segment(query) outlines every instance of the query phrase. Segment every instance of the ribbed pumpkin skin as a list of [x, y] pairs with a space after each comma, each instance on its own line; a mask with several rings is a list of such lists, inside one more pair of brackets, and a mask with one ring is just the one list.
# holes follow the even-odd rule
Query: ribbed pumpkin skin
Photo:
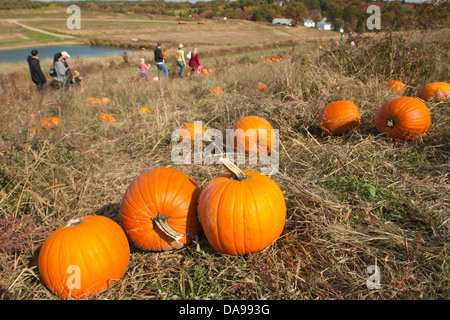
[[334, 136], [342, 134], [355, 128], [359, 127], [361, 120], [359, 112], [356, 105], [349, 101], [342, 100], [333, 102], [327, 105], [320, 111], [319, 116], [319, 120], [322, 130], [325, 135], [329, 135]]
[[421, 100], [411, 97], [401, 97], [390, 101], [383, 105], [378, 111], [375, 117], [375, 124], [379, 132], [384, 133], [389, 137], [394, 139], [401, 140], [414, 139], [428, 131], [431, 124], [431, 116], [428, 108]]
[[[201, 234], [202, 230], [197, 214], [197, 206], [200, 190], [195, 181], [179, 170], [168, 168], [156, 168], [144, 172], [135, 179], [127, 189], [121, 204], [120, 213], [121, 224], [132, 243], [138, 248], [145, 251], [161, 251], [178, 249], [191, 242], [193, 236]], [[167, 223], [175, 232], [184, 235], [179, 241], [175, 240], [161, 231], [151, 218], [156, 218], [159, 214], [168, 218]]]
[[398, 80], [390, 80], [392, 81], [388, 81], [387, 84], [386, 84], [389, 89], [394, 92], [400, 94], [402, 93], [405, 87], [405, 84], [402, 82]]
[[433, 82], [435, 83], [430, 83], [423, 86], [418, 92], [417, 96], [423, 100], [425, 101], [429, 101], [433, 100], [438, 101], [442, 101], [448, 99], [450, 99], [450, 84], [449, 84], [445, 82]]
[[[241, 119], [235, 124], [234, 128], [236, 135], [234, 141], [234, 145], [236, 149], [243, 151], [247, 153], [256, 152], [266, 149], [268, 154], [271, 151], [276, 139], [274, 128], [272, 126], [267, 120], [261, 117], [255, 116], [248, 116]], [[255, 130], [253, 131], [248, 131], [246, 136], [246, 130]], [[254, 141], [254, 143], [250, 142]]]
[[215, 250], [225, 254], [234, 255], [242, 255], [262, 250], [272, 244], [281, 234], [285, 225], [286, 209], [284, 197], [278, 185], [268, 177], [257, 172], [242, 171], [250, 177], [242, 181], [234, 179], [231, 173], [225, 173], [213, 179], [205, 186], [200, 195], [198, 211], [206, 238]]
[[[42, 280], [55, 295], [64, 299], [75, 299], [92, 297], [116, 283], [123, 275], [128, 267], [130, 252], [128, 241], [121, 227], [115, 221], [103, 216], [86, 216], [81, 218], [78, 224], [73, 223], [58, 229], [47, 238], [40, 250], [38, 261], [39, 270]], [[76, 288], [76, 281], [73, 281], [77, 273], [80, 277], [79, 288]]]

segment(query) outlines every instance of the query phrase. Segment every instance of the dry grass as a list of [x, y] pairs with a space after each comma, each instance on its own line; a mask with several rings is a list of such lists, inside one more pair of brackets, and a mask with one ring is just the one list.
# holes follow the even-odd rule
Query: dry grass
[[[280, 171], [271, 178], [282, 188], [287, 204], [286, 226], [280, 238], [270, 247], [261, 252], [239, 257], [226, 256], [214, 251], [204, 237], [183, 249], [171, 252], [141, 252], [133, 247], [129, 267], [121, 282], [95, 299], [279, 299], [294, 300], [327, 299], [448, 299], [450, 274], [448, 161], [449, 151], [449, 102], [429, 103], [433, 123], [428, 133], [416, 141], [393, 142], [378, 134], [373, 120], [378, 107], [396, 95], [387, 91], [381, 75], [367, 74], [364, 82], [334, 67], [331, 61], [323, 59], [331, 48], [305, 50], [295, 46], [283, 52], [266, 48], [265, 56], [283, 55], [283, 62], [261, 64], [258, 51], [221, 59], [210, 58], [207, 64], [218, 69], [211, 74], [160, 82], [137, 82], [137, 69], [77, 62], [85, 78], [85, 93], [48, 91], [41, 97], [30, 90], [27, 73], [1, 78], [1, 109], [0, 226], [2, 234], [15, 234], [0, 246], [0, 296], [4, 299], [55, 299], [40, 279], [37, 261], [40, 246], [51, 232], [71, 218], [93, 214], [105, 215], [117, 221], [121, 199], [130, 182], [142, 171], [160, 166], [174, 167], [187, 173], [202, 186], [224, 170], [218, 166], [196, 165], [174, 165], [170, 157], [172, 132], [186, 122], [197, 120], [221, 130], [230, 129], [241, 116], [262, 115], [280, 130]], [[317, 125], [317, 114], [325, 104], [338, 99], [352, 100], [363, 115], [360, 129], [336, 138], [323, 138]], [[29, 127], [47, 116], [60, 116], [62, 125], [49, 135], [30, 136]], [[366, 287], [368, 265], [378, 265], [381, 271], [381, 289], [371, 290]], [[86, 102], [90, 96], [110, 98], [110, 104], [94, 107]], [[98, 123], [96, 116], [102, 112], [109, 112], [117, 118], [114, 123]], [[210, 96], [210, 89], [217, 85], [225, 90], [217, 99]], [[269, 94], [256, 91], [255, 87], [260, 81], [268, 86]], [[143, 105], [153, 110], [148, 116], [138, 113]], [[434, 43], [436, 52], [449, 43]], [[245, 164], [243, 168], [257, 170], [261, 166]], [[410, 92], [417, 92], [418, 86], [414, 85]], [[154, 65], [150, 76], [156, 76]]]

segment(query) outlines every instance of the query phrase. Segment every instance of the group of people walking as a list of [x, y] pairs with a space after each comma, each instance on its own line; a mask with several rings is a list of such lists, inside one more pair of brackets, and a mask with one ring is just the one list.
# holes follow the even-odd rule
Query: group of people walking
[[[185, 74], [186, 64], [186, 58], [189, 59], [188, 66], [192, 67], [191, 68], [191, 72], [197, 70], [201, 67], [198, 56], [197, 49], [195, 46], [191, 52], [185, 57], [184, 45], [180, 43], [177, 50], [176, 55], [176, 62], [180, 69], [179, 76], [181, 78], [183, 78]], [[161, 42], [158, 42], [156, 47], [154, 51], [154, 58], [155, 64], [157, 68], [158, 74], [158, 80], [161, 80], [162, 73], [164, 73], [165, 77], [169, 79], [169, 72], [167, 67], [165, 63], [165, 51], [163, 51]], [[150, 63], [146, 63], [144, 58], [140, 58], [140, 62], [138, 67], [140, 72], [139, 77], [139, 81], [141, 82], [143, 78], [147, 78], [149, 82], [150, 78], [147, 71], [150, 67]], [[124, 62], [128, 63], [128, 57], [125, 52], [123, 56], [124, 58]]]
[[[66, 60], [70, 55], [66, 51], [62, 51], [55, 54], [53, 60], [53, 66], [50, 70], [49, 75], [55, 78], [50, 82], [50, 86], [54, 88], [62, 88], [62, 87], [71, 89], [75, 85], [80, 84], [81, 78], [78, 71], [74, 70], [73, 74]], [[31, 56], [28, 56], [27, 61], [28, 63], [32, 81], [37, 87], [38, 92], [41, 92], [47, 82], [47, 80], [41, 68], [39, 58], [39, 51], [35, 49], [31, 51]]]
[[[73, 73], [66, 60], [70, 56], [66, 51], [55, 53], [53, 60], [53, 66], [48, 74], [55, 78], [50, 83], [51, 88], [66, 88], [70, 89], [74, 86], [80, 84], [81, 78], [79, 74], [75, 69]], [[185, 56], [184, 47], [180, 42], [176, 54], [176, 63], [180, 69], [179, 76], [182, 79], [185, 75], [186, 65], [191, 67], [191, 72], [200, 73], [202, 67], [200, 63], [196, 47]], [[31, 51], [31, 55], [27, 59], [29, 66], [32, 81], [36, 85], [38, 92], [42, 91], [47, 80], [41, 68], [39, 58], [39, 53], [36, 49]], [[165, 62], [166, 51], [162, 49], [162, 43], [158, 42], [154, 52], [154, 59], [158, 74], [158, 80], [160, 80], [163, 72], [166, 78], [169, 78], [169, 72]], [[141, 58], [139, 65], [139, 81], [145, 78], [150, 81], [148, 71], [150, 67], [150, 63], [146, 63], [144, 58]], [[128, 63], [128, 57], [125, 51], [123, 57], [125, 63]], [[189, 59], [188, 63], [186, 64], [186, 59]]]

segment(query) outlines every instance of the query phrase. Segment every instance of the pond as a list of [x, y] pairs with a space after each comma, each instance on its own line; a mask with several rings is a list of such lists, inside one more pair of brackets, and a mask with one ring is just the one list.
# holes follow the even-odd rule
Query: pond
[[80, 58], [122, 55], [125, 50], [128, 54], [134, 52], [132, 51], [114, 48], [83, 45], [77, 45], [75, 46], [56, 46], [42, 47], [8, 50], [0, 51], [0, 63], [13, 63], [26, 62], [28, 57], [33, 49], [37, 49], [39, 52], [39, 59], [42, 61], [54, 59], [53, 58], [56, 52], [67, 51], [71, 58], [76, 59], [78, 55]]

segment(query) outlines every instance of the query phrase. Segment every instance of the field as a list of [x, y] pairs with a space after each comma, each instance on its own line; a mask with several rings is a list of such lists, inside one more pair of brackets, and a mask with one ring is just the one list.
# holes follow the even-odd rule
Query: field
[[[437, 300], [450, 298], [448, 165], [450, 128], [450, 102], [427, 102], [433, 122], [427, 133], [413, 141], [394, 141], [378, 133], [374, 123], [375, 114], [384, 103], [400, 96], [386, 89], [386, 81], [399, 77], [407, 85], [405, 95], [416, 97], [421, 86], [428, 82], [449, 81], [449, 53], [448, 30], [411, 33], [407, 35], [387, 33], [358, 38], [355, 48], [343, 42], [336, 50], [335, 41], [339, 34], [321, 38], [313, 32], [310, 39], [299, 40], [308, 34], [308, 29], [284, 29], [241, 23], [221, 27], [213, 24], [189, 25], [179, 34], [175, 33], [176, 23], [135, 23], [140, 29], [136, 36], [147, 40], [198, 45], [201, 64], [214, 71], [179, 79], [173, 58], [175, 46], [169, 48], [168, 66], [172, 77], [164, 81], [138, 82], [138, 69], [122, 64], [120, 56], [101, 59], [70, 59], [69, 64], [83, 75], [82, 92], [77, 88], [69, 92], [46, 90], [42, 96], [36, 93], [25, 68], [1, 75], [0, 158], [0, 298], [8, 300], [39, 299], [57, 299], [42, 281], [37, 264], [40, 247], [51, 233], [71, 219], [87, 215], [103, 215], [119, 223], [119, 209], [126, 189], [141, 172], [158, 167], [170, 167], [186, 172], [202, 188], [214, 177], [225, 171], [221, 165], [191, 164], [175, 165], [171, 158], [172, 132], [186, 123], [197, 121], [224, 132], [243, 116], [256, 115], [266, 118], [280, 132], [279, 172], [271, 177], [283, 191], [287, 207], [286, 223], [282, 234], [271, 246], [259, 252], [241, 256], [228, 256], [215, 251], [203, 235], [181, 249], [164, 252], [143, 252], [132, 245], [128, 269], [118, 284], [92, 299], [159, 300], [357, 300]], [[318, 121], [318, 114], [325, 105], [336, 100], [349, 100], [357, 105], [362, 118], [360, 127], [338, 137], [323, 136]], [[61, 125], [50, 132], [34, 135], [32, 127], [51, 115], [61, 118]], [[367, 287], [368, 266], [379, 266], [381, 278], [379, 290]], [[105, 26], [104, 41], [120, 41], [131, 37], [128, 32], [108, 34]], [[83, 39], [95, 37], [96, 21], [88, 21]], [[195, 41], [180, 38], [198, 27], [206, 27]], [[115, 122], [99, 122], [96, 117], [103, 112], [113, 114]], [[93, 105], [88, 102], [89, 97], [109, 98], [108, 104]], [[247, 162], [240, 169], [259, 171], [263, 165]], [[214, 98], [210, 92], [215, 85], [223, 88], [223, 94]], [[255, 89], [260, 82], [268, 86], [267, 94]], [[156, 69], [149, 57], [151, 78], [156, 77]], [[272, 57], [283, 57], [279, 62], [261, 62]], [[44, 28], [54, 33], [56, 20]], [[40, 22], [28, 21], [29, 26], [43, 28]], [[150, 114], [141, 114], [140, 107], [150, 108]], [[227, 46], [242, 49], [227, 54]], [[278, 45], [270, 45], [274, 40], [283, 41]], [[135, 64], [140, 55], [130, 57]]]

